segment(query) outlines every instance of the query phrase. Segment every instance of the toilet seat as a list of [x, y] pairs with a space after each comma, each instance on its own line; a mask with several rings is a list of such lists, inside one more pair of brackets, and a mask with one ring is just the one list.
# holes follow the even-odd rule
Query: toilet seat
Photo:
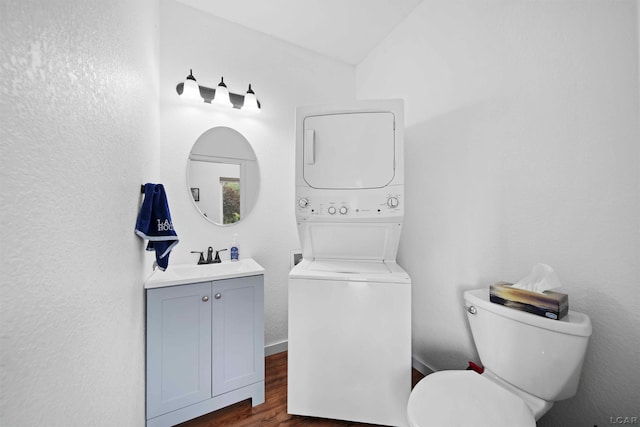
[[457, 426], [464, 427], [472, 426], [477, 427], [532, 427], [536, 426], [534, 415], [524, 401], [510, 392], [474, 371], [457, 371], [451, 370], [437, 372], [427, 376], [416, 385], [410, 395], [407, 412], [409, 422], [411, 427], [453, 427]]

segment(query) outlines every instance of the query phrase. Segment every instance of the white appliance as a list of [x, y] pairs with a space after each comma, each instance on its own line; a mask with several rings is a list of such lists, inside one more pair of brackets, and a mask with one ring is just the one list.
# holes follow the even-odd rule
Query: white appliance
[[482, 376], [473, 371], [441, 371], [427, 376], [418, 383], [411, 394], [407, 411], [410, 425], [414, 427], [447, 426], [474, 426], [483, 427], [508, 426], [535, 427], [537, 421], [552, 407], [554, 402], [574, 396], [577, 390], [588, 343], [592, 330], [590, 318], [586, 314], [570, 311], [562, 320], [553, 320], [490, 302], [488, 288], [464, 292], [468, 320], [477, 350], [485, 369]]
[[361, 101], [347, 105], [297, 108], [296, 115], [296, 214], [303, 259], [289, 274], [288, 413], [395, 426], [407, 426], [406, 407], [411, 390], [411, 279], [395, 261], [404, 212], [403, 103], [400, 99], [380, 101]]

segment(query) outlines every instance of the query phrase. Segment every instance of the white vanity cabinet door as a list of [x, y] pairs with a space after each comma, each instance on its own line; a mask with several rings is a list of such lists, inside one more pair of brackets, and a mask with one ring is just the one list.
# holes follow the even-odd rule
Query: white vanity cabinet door
[[147, 418], [152, 418], [211, 398], [211, 324], [211, 282], [147, 290]]
[[[239, 279], [226, 279], [213, 282], [212, 316], [213, 340], [212, 346], [213, 374], [213, 395], [219, 395], [264, 380], [264, 313], [263, 303], [264, 299], [263, 276], [252, 276]], [[253, 402], [253, 406], [263, 402]]]

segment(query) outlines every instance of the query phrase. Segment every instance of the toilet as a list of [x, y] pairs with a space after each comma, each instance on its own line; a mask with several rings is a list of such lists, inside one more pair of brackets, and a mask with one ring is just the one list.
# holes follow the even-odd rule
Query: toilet
[[555, 401], [571, 398], [576, 393], [588, 342], [592, 329], [590, 318], [584, 314], [572, 311], [560, 320], [553, 320], [490, 302], [488, 288], [464, 292], [465, 308], [478, 354], [484, 367], [482, 375], [472, 370], [445, 370], [428, 375], [415, 386], [409, 398], [407, 413], [409, 425], [413, 427], [484, 426], [502, 426], [535, 427], [536, 421], [550, 409]]

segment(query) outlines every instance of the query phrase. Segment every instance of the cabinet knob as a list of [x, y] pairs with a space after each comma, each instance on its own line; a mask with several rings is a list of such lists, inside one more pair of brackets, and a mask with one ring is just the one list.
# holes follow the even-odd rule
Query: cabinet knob
[[214, 297], [216, 298], [214, 299], [220, 299], [222, 297], [221, 293], [216, 293]]
[[205, 295], [205, 296], [202, 297], [202, 301], [205, 302], [207, 302], [209, 299], [209, 297]]

